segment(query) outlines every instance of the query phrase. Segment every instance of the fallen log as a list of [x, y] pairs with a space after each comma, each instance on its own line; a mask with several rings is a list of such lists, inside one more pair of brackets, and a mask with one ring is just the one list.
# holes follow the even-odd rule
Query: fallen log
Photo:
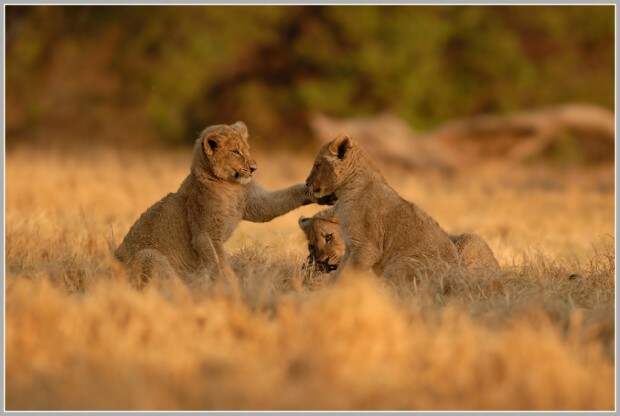
[[461, 161], [494, 158], [501, 158], [507, 161], [522, 162], [534, 159], [545, 159], [554, 148], [558, 150], [562, 146], [574, 146], [574, 150], [581, 153], [579, 158], [586, 163], [614, 162], [615, 130], [614, 113], [604, 108], [586, 104], [567, 104], [559, 106], [505, 115], [484, 115], [447, 122], [427, 135], [442, 143], [460, 156]]
[[310, 123], [316, 137], [320, 142], [327, 142], [339, 134], [349, 134], [368, 150], [380, 164], [412, 170], [438, 170], [445, 173], [455, 169], [489, 161], [505, 163], [522, 163], [534, 160], [546, 162], [553, 158], [564, 158], [566, 163], [578, 163], [596, 164], [613, 162], [615, 151], [615, 121], [613, 112], [605, 108], [588, 104], [566, 104], [557, 106], [503, 115], [482, 115], [450, 121], [429, 132], [417, 133], [402, 119], [394, 115], [385, 113], [376, 116], [339, 119], [320, 114], [313, 116]]

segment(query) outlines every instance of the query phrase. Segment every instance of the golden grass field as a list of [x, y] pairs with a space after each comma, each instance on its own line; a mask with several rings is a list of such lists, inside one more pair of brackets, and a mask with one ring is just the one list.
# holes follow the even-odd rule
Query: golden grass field
[[[6, 408], [12, 409], [614, 409], [614, 167], [576, 171], [489, 166], [468, 170], [452, 178], [386, 171], [389, 181], [404, 196], [432, 214], [449, 233], [475, 231], [488, 240], [503, 269], [499, 276], [438, 274], [416, 284], [387, 282], [371, 276], [354, 276], [334, 284], [321, 277], [308, 278], [301, 269], [307, 246], [296, 222], [300, 215], [310, 215], [322, 208], [310, 205], [265, 224], [242, 223], [227, 245], [242, 284], [240, 297], [211, 287], [191, 290], [179, 282], [156, 282], [141, 292], [132, 288], [110, 252], [110, 243], [118, 244], [138, 215], [159, 198], [176, 189], [188, 171], [190, 151], [150, 150], [142, 152], [92, 148], [78, 152], [17, 147], [7, 153], [6, 246]], [[258, 154], [257, 180], [271, 189], [303, 181], [313, 163], [309, 158], [275, 155]]]

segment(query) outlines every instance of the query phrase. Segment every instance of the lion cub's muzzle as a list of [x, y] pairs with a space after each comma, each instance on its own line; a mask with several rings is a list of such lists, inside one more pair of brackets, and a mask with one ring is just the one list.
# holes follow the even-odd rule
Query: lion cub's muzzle
[[319, 188], [313, 186], [311, 182], [308, 179], [306, 182], [306, 187], [314, 199], [317, 204], [322, 205], [334, 205], [337, 200], [335, 193], [326, 194]]
[[253, 175], [256, 170], [257, 169], [256, 164], [251, 164], [248, 168], [237, 170], [235, 172], [233, 176], [235, 180], [236, 181], [243, 184], [249, 183]]
[[321, 273], [329, 273], [336, 270], [338, 268], [338, 264], [330, 264], [328, 260], [320, 261], [315, 259], [314, 255], [308, 255], [307, 259], [302, 268], [309, 268]]
[[312, 173], [307, 179], [305, 183], [307, 188], [308, 188], [311, 193], [316, 199], [320, 198], [324, 196], [323, 193], [322, 187], [319, 185], [314, 184], [314, 176]]
[[322, 205], [334, 205], [337, 201], [338, 199], [335, 194], [332, 193], [324, 196], [317, 199], [317, 204]]

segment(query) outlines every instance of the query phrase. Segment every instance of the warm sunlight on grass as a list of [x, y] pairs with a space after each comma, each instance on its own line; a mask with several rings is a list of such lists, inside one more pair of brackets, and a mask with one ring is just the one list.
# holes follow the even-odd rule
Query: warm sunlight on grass
[[[499, 276], [440, 273], [418, 282], [387, 282], [372, 276], [350, 276], [333, 285], [323, 276], [308, 276], [301, 270], [306, 244], [296, 222], [300, 215], [311, 215], [320, 208], [309, 205], [266, 224], [242, 224], [227, 245], [242, 283], [240, 297], [219, 288], [192, 290], [177, 281], [156, 282], [141, 293], [132, 289], [110, 252], [142, 211], [167, 193], [176, 190], [188, 170], [189, 154], [166, 151], [135, 153], [96, 149], [80, 154], [18, 148], [7, 155], [6, 248], [6, 405], [8, 409], [576, 409], [614, 409], [614, 214], [613, 169], [579, 171], [517, 170], [481, 167], [450, 178], [388, 171], [385, 175], [402, 196], [416, 202], [451, 233], [474, 231], [487, 239], [503, 269]], [[257, 179], [270, 189], [303, 181], [311, 166], [311, 159], [256, 154], [259, 166]]]

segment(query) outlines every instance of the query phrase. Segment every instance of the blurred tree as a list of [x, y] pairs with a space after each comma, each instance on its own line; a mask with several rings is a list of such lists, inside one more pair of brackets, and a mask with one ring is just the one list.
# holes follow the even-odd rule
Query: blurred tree
[[420, 130], [432, 127], [447, 119], [487, 112], [497, 113], [569, 101], [587, 101], [613, 108], [614, 46], [614, 7], [593, 6], [533, 7], [272, 7], [87, 7], [7, 6], [7, 118], [9, 140], [97, 139], [139, 143], [155, 135], [168, 144], [192, 141], [204, 125], [245, 119], [259, 144], [300, 146], [309, 137], [308, 116], [317, 111], [339, 116], [365, 115], [390, 109]]

